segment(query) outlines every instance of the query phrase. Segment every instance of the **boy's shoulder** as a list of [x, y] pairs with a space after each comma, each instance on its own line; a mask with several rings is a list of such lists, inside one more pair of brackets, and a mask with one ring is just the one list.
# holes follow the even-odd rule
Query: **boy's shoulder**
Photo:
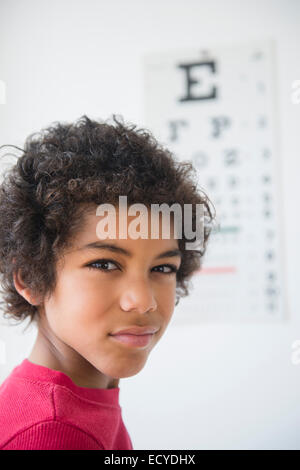
[[[91, 389], [77, 386], [63, 373], [40, 366], [31, 364], [28, 360], [24, 360], [20, 365], [16, 367], [0, 386], [0, 449], [16, 444], [19, 446], [44, 445], [48, 446], [65, 445], [84, 445], [89, 449], [94, 448], [103, 448], [132, 449], [132, 444], [123, 420], [119, 403], [119, 388], [105, 389]], [[44, 438], [51, 439], [46, 444]], [[59, 436], [60, 444], [56, 443]]]
[[0, 386], [0, 449], [4, 443], [16, 434], [24, 429], [28, 428], [44, 420], [52, 420], [55, 416], [54, 404], [52, 399], [53, 393], [53, 386], [51, 383], [35, 381], [29, 378], [15, 376], [15, 368]]
[[[0, 386], [0, 449], [13, 447], [22, 448], [23, 444], [36, 446], [41, 444], [53, 446], [54, 439], [58, 446], [71, 445], [70, 442], [79, 441], [87, 446], [92, 445], [100, 445], [86, 431], [80, 420], [80, 398], [75, 395], [66, 387], [50, 382], [40, 381], [35, 378], [18, 376], [15, 372], [16, 367]], [[45, 442], [46, 437], [51, 442]], [[60, 436], [60, 442], [57, 441]]]

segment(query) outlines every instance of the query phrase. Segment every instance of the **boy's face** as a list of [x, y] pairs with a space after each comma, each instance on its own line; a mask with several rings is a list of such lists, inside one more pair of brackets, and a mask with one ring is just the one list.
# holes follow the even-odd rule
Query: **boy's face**
[[[57, 284], [54, 293], [44, 301], [41, 312], [44, 330], [54, 339], [61, 349], [74, 363], [88, 363], [103, 375], [116, 378], [128, 377], [137, 374], [144, 366], [150, 352], [162, 336], [171, 318], [175, 306], [176, 274], [165, 264], [173, 264], [178, 270], [181, 262], [181, 255], [159, 257], [162, 253], [172, 250], [178, 250], [178, 241], [173, 236], [172, 230], [170, 239], [162, 239], [160, 218], [160, 239], [148, 239], [119, 239], [119, 213], [116, 209], [116, 239], [105, 239], [102, 243], [111, 244], [131, 252], [131, 256], [105, 249], [85, 248], [88, 244], [101, 241], [96, 232], [96, 227], [102, 217], [96, 215], [96, 209], [93, 214], [88, 214], [81, 231], [76, 237], [71, 248], [66, 251], [62, 262], [57, 264]], [[157, 327], [158, 331], [150, 337], [149, 343], [143, 346], [135, 346], [123, 343], [115, 339], [111, 334], [135, 326]], [[135, 217], [122, 214], [121, 219], [125, 218], [129, 224]], [[149, 227], [151, 227], [149, 211]]]

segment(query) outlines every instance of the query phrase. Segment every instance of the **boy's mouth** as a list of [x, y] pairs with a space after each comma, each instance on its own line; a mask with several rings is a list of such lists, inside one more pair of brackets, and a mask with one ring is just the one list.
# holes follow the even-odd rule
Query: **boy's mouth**
[[159, 329], [158, 327], [150, 326], [140, 327], [142, 326], [135, 326], [120, 330], [115, 333], [110, 334], [116, 341], [120, 342], [129, 346], [138, 347], [144, 347], [148, 345], [154, 335]]
[[113, 339], [119, 342], [128, 346], [139, 347], [144, 347], [148, 345], [154, 335], [154, 333], [150, 333], [152, 334], [141, 334], [137, 335], [133, 334], [120, 334], [110, 335]]
[[121, 329], [113, 333], [110, 334], [114, 335], [129, 334], [135, 335], [139, 335], [152, 334], [156, 333], [159, 329], [158, 327], [152, 326], [132, 326], [132, 327]]

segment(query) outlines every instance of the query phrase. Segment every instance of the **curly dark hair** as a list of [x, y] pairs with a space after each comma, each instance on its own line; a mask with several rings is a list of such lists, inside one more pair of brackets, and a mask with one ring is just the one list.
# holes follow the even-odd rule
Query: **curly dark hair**
[[89, 208], [107, 202], [116, 204], [120, 195], [126, 195], [129, 203], [142, 202], [148, 207], [152, 204], [193, 204], [193, 229], [195, 229], [195, 217], [194, 204], [203, 203], [205, 208], [205, 217], [203, 250], [185, 250], [185, 243], [184, 232], [178, 242], [183, 258], [176, 280], [176, 306], [180, 298], [189, 294], [188, 279], [201, 267], [201, 259], [205, 252], [213, 218], [210, 206], [211, 202], [203, 191], [197, 188], [195, 169], [190, 161], [178, 161], [170, 151], [157, 142], [149, 130], [137, 129], [135, 125], [125, 124], [123, 118], [119, 121], [113, 113], [113, 123], [91, 120], [85, 114], [74, 123], [53, 122], [49, 127], [28, 136], [23, 149], [15, 164], [6, 171], [0, 186], [0, 280], [4, 318], [12, 318], [21, 322], [30, 316], [30, 323], [38, 317], [38, 308], [25, 300], [16, 290], [12, 275], [20, 269], [23, 283], [43, 299], [54, 291], [56, 284], [56, 264], [80, 229]]

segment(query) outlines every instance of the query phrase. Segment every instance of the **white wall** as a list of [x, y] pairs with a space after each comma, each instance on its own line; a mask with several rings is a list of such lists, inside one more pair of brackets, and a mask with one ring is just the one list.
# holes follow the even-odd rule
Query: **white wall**
[[[142, 55], [147, 52], [188, 47], [209, 46], [274, 37], [278, 47], [277, 74], [282, 168], [284, 237], [287, 294], [290, 311], [289, 321], [281, 325], [222, 325], [214, 324], [178, 326], [172, 320], [169, 330], [153, 351], [146, 366], [137, 376], [120, 380], [120, 399], [124, 419], [136, 449], [255, 449], [300, 449], [300, 366], [291, 363], [292, 341], [300, 339], [299, 252], [298, 241], [299, 237], [298, 204], [300, 200], [299, 169], [299, 139], [300, 105], [292, 104], [290, 97], [292, 82], [300, 77], [300, 2], [296, 0], [209, 0], [151, 0], [112, 0], [108, 1], [76, 0], [0, 0], [0, 79], [6, 83], [6, 104], [0, 104], [0, 144], [11, 143], [22, 146], [24, 137], [56, 120], [72, 120], [86, 114], [93, 118], [108, 118], [113, 113], [122, 114], [127, 121], [144, 126]], [[30, 352], [36, 332], [32, 329], [22, 334], [23, 326], [7, 326], [2, 320], [0, 337], [6, 344], [6, 361], [0, 361], [0, 381]]]

